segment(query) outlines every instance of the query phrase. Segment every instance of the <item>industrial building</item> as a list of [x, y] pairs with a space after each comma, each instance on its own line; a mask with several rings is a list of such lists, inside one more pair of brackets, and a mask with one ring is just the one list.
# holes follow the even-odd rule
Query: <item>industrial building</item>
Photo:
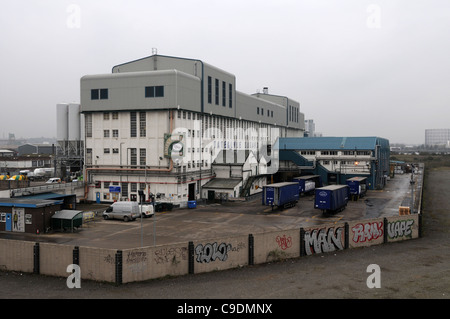
[[[84, 133], [86, 199], [99, 201], [130, 200], [139, 200], [139, 194], [144, 194], [146, 201], [152, 193], [160, 198], [182, 202], [212, 196], [212, 188], [223, 190], [230, 189], [227, 196], [238, 197], [245, 193], [249, 194], [258, 187], [247, 183], [250, 178], [252, 182], [261, 183], [261, 176], [276, 172], [278, 153], [272, 151], [272, 146], [279, 137], [304, 137], [304, 114], [300, 112], [300, 103], [286, 96], [269, 94], [268, 89], [264, 88], [263, 93], [245, 94], [236, 90], [237, 82], [233, 74], [196, 59], [154, 55], [115, 66], [110, 74], [88, 75], [81, 78], [81, 112], [84, 116]], [[252, 158], [251, 168], [247, 158], [235, 160], [236, 154], [251, 154]], [[216, 159], [219, 154], [226, 160], [219, 163]], [[202, 188], [207, 182], [209, 191], [202, 192]], [[226, 179], [231, 177], [237, 180], [231, 184]], [[233, 173], [224, 177], [225, 170]], [[240, 173], [234, 173], [234, 169], [240, 169]]]
[[327, 185], [332, 184], [346, 184], [347, 179], [358, 176], [363, 177], [367, 177], [368, 183], [368, 189], [381, 189], [385, 186], [387, 177], [390, 171], [390, 149], [388, 140], [380, 137], [306, 137], [302, 138], [280, 138], [279, 142], [276, 146], [279, 150], [279, 155], [280, 165], [279, 172], [280, 178], [285, 178], [290, 175], [297, 175], [300, 173], [303, 175], [320, 175], [323, 183]]

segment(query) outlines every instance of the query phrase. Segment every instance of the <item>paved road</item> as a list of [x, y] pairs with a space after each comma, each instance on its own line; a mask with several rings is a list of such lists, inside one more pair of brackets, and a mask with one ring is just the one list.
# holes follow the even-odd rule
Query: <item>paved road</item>
[[[450, 169], [429, 171], [424, 201], [424, 237], [418, 239], [375, 246], [341, 251], [326, 254], [309, 256], [285, 261], [218, 272], [207, 273], [133, 283], [116, 286], [112, 284], [83, 281], [80, 289], [67, 289], [65, 278], [57, 278], [18, 273], [0, 272], [0, 298], [78, 298], [83, 299], [98, 298], [189, 299], [200, 299], [217, 298], [225, 302], [231, 298], [272, 299], [371, 298], [401, 298], [450, 299], [450, 213], [448, 209], [450, 205]], [[366, 272], [369, 264], [377, 264], [380, 268], [381, 288], [368, 288], [366, 281], [371, 273]]]

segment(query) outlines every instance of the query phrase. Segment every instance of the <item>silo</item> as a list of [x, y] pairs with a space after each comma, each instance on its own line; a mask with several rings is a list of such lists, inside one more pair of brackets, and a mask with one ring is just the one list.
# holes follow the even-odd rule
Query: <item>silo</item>
[[80, 129], [81, 131], [80, 123], [80, 104], [69, 103], [68, 108], [68, 140], [71, 141], [79, 141], [80, 139]]
[[57, 128], [57, 141], [66, 141], [68, 138], [68, 104], [62, 103], [61, 104], [57, 104], [57, 114], [56, 118], [57, 122], [56, 124]]

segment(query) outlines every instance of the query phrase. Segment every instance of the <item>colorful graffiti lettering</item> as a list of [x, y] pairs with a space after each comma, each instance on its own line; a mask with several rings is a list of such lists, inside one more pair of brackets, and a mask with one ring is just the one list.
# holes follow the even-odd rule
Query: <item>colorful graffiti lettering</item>
[[411, 237], [412, 235], [412, 225], [414, 224], [414, 220], [410, 219], [412, 220], [401, 220], [389, 223], [388, 226], [388, 234], [389, 238], [393, 239], [401, 237]]
[[369, 241], [377, 239], [383, 236], [383, 222], [381, 221], [379, 222], [369, 222], [362, 224], [363, 223], [358, 224], [353, 227], [352, 226], [353, 236], [352, 240], [356, 243]]
[[306, 231], [304, 237], [306, 254], [309, 255], [316, 253], [328, 252], [338, 250], [344, 249], [343, 237], [342, 234], [345, 228], [340, 227], [335, 230], [333, 226], [327, 229], [323, 228], [324, 229], [315, 229], [311, 231]]

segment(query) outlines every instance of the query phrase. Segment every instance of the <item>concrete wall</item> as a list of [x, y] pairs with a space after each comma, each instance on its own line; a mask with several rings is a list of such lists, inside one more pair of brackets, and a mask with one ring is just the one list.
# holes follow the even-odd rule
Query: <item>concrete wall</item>
[[[0, 270], [32, 272], [53, 276], [68, 277], [67, 267], [76, 262], [80, 267], [82, 279], [110, 282], [123, 283], [173, 276], [215, 271], [291, 258], [295, 258], [347, 249], [418, 238], [420, 233], [419, 225], [420, 215], [398, 216], [325, 225], [229, 237], [221, 237], [174, 244], [121, 250], [71, 246], [46, 243], [38, 243], [0, 239]], [[35, 249], [37, 245], [39, 249], [37, 255]]]

